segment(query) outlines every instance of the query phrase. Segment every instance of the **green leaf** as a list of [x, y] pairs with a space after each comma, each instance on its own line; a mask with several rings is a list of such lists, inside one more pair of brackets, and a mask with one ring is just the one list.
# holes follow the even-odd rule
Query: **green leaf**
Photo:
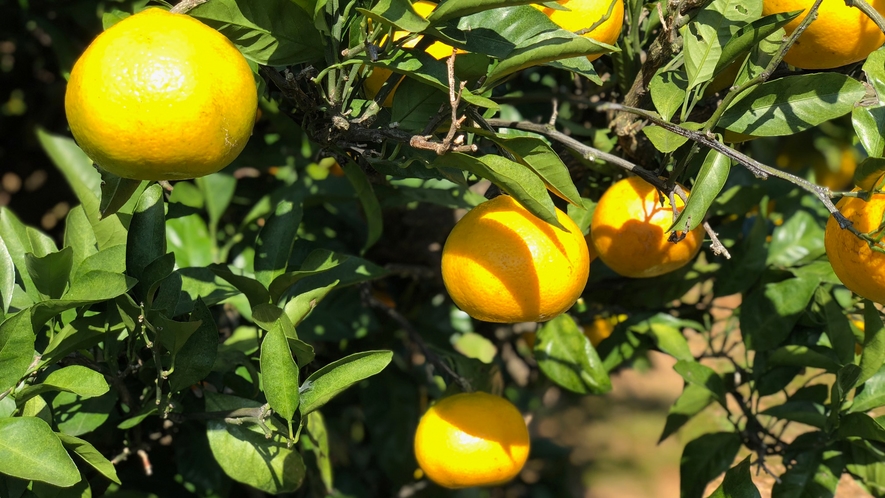
[[776, 266], [792, 266], [804, 261], [821, 256], [825, 253], [824, 244], [824, 231], [819, 222], [807, 211], [798, 211], [784, 223], [773, 231], [769, 252], [766, 264]]
[[795, 401], [789, 400], [782, 404], [773, 406], [762, 411], [761, 413], [784, 420], [797, 422], [815, 427], [819, 429], [824, 429], [826, 422], [826, 417], [824, 405], [810, 401]]
[[116, 390], [112, 390], [104, 395], [84, 400], [75, 394], [63, 391], [58, 393], [51, 402], [52, 413], [58, 430], [73, 436], [77, 436], [91, 432], [105, 423], [117, 405], [118, 397]]
[[256, 280], [266, 287], [278, 276], [285, 273], [294, 242], [296, 238], [298, 227], [301, 222], [303, 211], [300, 197], [295, 196], [280, 201], [277, 205], [274, 214], [268, 218], [258, 235], [255, 248], [255, 260], [254, 264]]
[[678, 360], [684, 360], [693, 361], [694, 357], [682, 332], [685, 327], [703, 331], [703, 326], [699, 323], [687, 320], [681, 320], [666, 313], [658, 313], [650, 317], [629, 325], [629, 330], [650, 337], [657, 347], [662, 351], [672, 356]]
[[863, 384], [863, 389], [856, 395], [848, 412], [865, 412], [881, 406], [885, 406], [885, 366], [883, 366], [871, 377]]
[[101, 454], [96, 448], [86, 441], [70, 435], [62, 433], [55, 433], [65, 447], [76, 454], [97, 471], [111, 481], [116, 483], [121, 484], [116, 472], [114, 465]]
[[213, 264], [208, 267], [214, 274], [231, 284], [238, 290], [244, 294], [248, 300], [251, 307], [271, 302], [270, 294], [263, 284], [255, 279], [244, 275], [235, 274], [231, 269], [223, 265]]
[[487, 80], [480, 89], [479, 94], [492, 88], [503, 81], [507, 76], [527, 68], [558, 60], [618, 51], [615, 47], [560, 29], [542, 33], [518, 46], [494, 67], [487, 76]]
[[838, 463], [828, 461], [820, 452], [806, 451], [798, 454], [795, 462], [785, 473], [780, 476], [781, 481], [775, 484], [772, 490], [772, 496], [780, 498], [830, 498], [834, 496], [841, 472], [841, 466], [837, 470]]
[[292, 421], [299, 404], [299, 372], [281, 324], [279, 319], [265, 336], [261, 346], [260, 363], [264, 392], [270, 407], [286, 421]]
[[756, 20], [739, 28], [723, 47], [714, 73], [718, 74], [741, 57], [746, 54], [762, 40], [771, 35], [787, 24], [793, 19], [799, 15], [800, 11], [794, 11], [769, 15]]
[[65, 487], [72, 486], [81, 480], [79, 471], [71, 458], [65, 450], [56, 435], [45, 421], [34, 417], [16, 417], [0, 419], [0, 473], [24, 479], [45, 482], [56, 486]]
[[369, 181], [368, 178], [356, 162], [349, 158], [342, 166], [346, 176], [352, 185], [361, 204], [364, 215], [366, 219], [368, 229], [367, 238], [362, 250], [363, 253], [376, 243], [380, 237], [383, 229], [383, 221], [381, 211], [381, 207]]
[[112, 299], [127, 292], [135, 283], [133, 279], [122, 274], [102, 271], [90, 271], [73, 282], [68, 291], [61, 299], [40, 302], [32, 306], [32, 321], [35, 328], [40, 327], [53, 317], [67, 310]]
[[467, 332], [458, 336], [452, 343], [453, 348], [460, 353], [469, 358], [476, 359], [486, 364], [491, 364], [497, 354], [497, 348], [492, 341], [481, 335], [473, 332]]
[[715, 397], [712, 392], [704, 387], [692, 384], [686, 384], [682, 393], [669, 410], [666, 420], [665, 426], [659, 439], [659, 443], [663, 441], [673, 434], [693, 417], [702, 411], [714, 401]]
[[202, 217], [195, 213], [190, 215], [167, 219], [165, 229], [169, 248], [175, 255], [175, 261], [179, 267], [205, 267], [214, 262], [213, 255], [217, 250], [213, 246], [208, 227]]
[[37, 290], [40, 294], [42, 299], [57, 299], [63, 294], [67, 285], [71, 270], [73, 258], [73, 251], [69, 246], [59, 251], [50, 253], [43, 257], [37, 257], [30, 253], [25, 255], [27, 270], [31, 277]]
[[675, 371], [681, 375], [686, 382], [707, 389], [723, 407], [727, 407], [727, 403], [725, 397], [725, 387], [722, 379], [717, 372], [712, 369], [694, 361], [679, 360], [673, 367]]
[[690, 89], [712, 79], [716, 65], [720, 57], [722, 48], [717, 33], [717, 26], [705, 23], [700, 21], [690, 23], [680, 30], [684, 40], [685, 66]]
[[38, 369], [55, 363], [68, 354], [79, 349], [83, 349], [93, 346], [103, 339], [108, 330], [104, 313], [90, 316], [76, 318], [64, 326], [61, 331], [54, 333], [42, 354]]
[[2, 321], [4, 316], [8, 311], [12, 300], [15, 287], [15, 267], [11, 256], [1, 236], [0, 237], [0, 321]]
[[317, 31], [311, 18], [294, 3], [288, 0], [213, 0], [191, 10], [188, 14], [216, 29], [229, 38], [245, 57], [259, 64], [274, 66], [288, 66], [322, 59], [324, 53], [323, 36]]
[[780, 282], [770, 283], [756, 287], [745, 297], [741, 310], [742, 329], [749, 332], [744, 338], [749, 348], [758, 351], [774, 349], [786, 338], [810, 302], [819, 283], [818, 279], [802, 278], [791, 278]]
[[80, 205], [71, 209], [65, 218], [64, 247], [69, 248], [73, 251], [70, 273], [70, 278], [76, 274], [78, 268], [84, 259], [97, 253], [97, 243], [92, 226], [87, 218], [83, 207]]
[[[33, 301], [40, 301], [40, 296], [27, 270], [25, 254], [30, 253], [39, 258], [57, 250], [50, 241], [49, 247], [45, 247], [39, 240], [32, 240], [30, 233], [33, 229], [25, 226], [15, 215], [11, 210], [4, 206], [0, 206], [0, 238], [2, 238], [8, 253], [20, 277], [24, 289]], [[35, 247], [34, 241], [39, 242]]]
[[853, 437], [859, 437], [868, 440], [881, 442], [885, 442], [885, 429], [877, 419], [875, 419], [864, 413], [855, 412], [846, 414], [840, 418], [839, 427], [835, 435], [842, 439]]
[[689, 138], [676, 134], [657, 125], [650, 125], [645, 127], [641, 130], [647, 137], [658, 151], [665, 153], [672, 153], [687, 142]]
[[50, 134], [39, 126], [36, 130], [37, 138], [44, 150], [56, 166], [63, 174], [80, 202], [83, 206], [91, 223], [97, 223], [99, 216], [99, 197], [101, 177], [90, 158], [80, 149], [72, 139], [63, 136]]
[[285, 273], [275, 278], [268, 288], [271, 295], [271, 302], [277, 302], [284, 293], [291, 287], [303, 279], [329, 270], [337, 266], [347, 259], [346, 257], [325, 249], [316, 249], [307, 256], [301, 266], [300, 270]]
[[73, 393], [84, 399], [103, 395], [109, 391], [109, 386], [103, 375], [96, 371], [80, 365], [72, 365], [51, 372], [42, 383], [33, 385], [23, 389], [15, 395], [17, 403], [21, 404], [30, 397], [50, 391], [64, 391]]
[[149, 182], [119, 177], [105, 170], [100, 170], [101, 182], [99, 213], [101, 218], [106, 218], [120, 211], [127, 205], [139, 189], [145, 188]]
[[217, 356], [219, 333], [211, 312], [201, 298], [197, 297], [194, 305], [194, 309], [189, 321], [199, 323], [199, 327], [195, 330], [177, 352], [172, 365], [173, 371], [169, 378], [170, 390], [174, 392], [182, 390], [206, 378], [211, 372]]
[[583, 394], [589, 393], [602, 394], [611, 390], [611, 381], [595, 349], [569, 314], [563, 314], [546, 323], [539, 331], [534, 349], [534, 355], [539, 367], [544, 374], [559, 385], [571, 391]]
[[448, 0], [435, 10], [428, 16], [428, 20], [434, 23], [444, 22], [448, 20], [466, 16], [480, 12], [505, 7], [527, 4], [533, 2], [530, 0]]
[[747, 456], [741, 463], [727, 471], [722, 484], [707, 498], [761, 498], [761, 494], [753, 482], [750, 471], [751, 461], [751, 457]]
[[496, 136], [489, 137], [490, 139], [515, 156], [516, 160], [532, 170], [554, 194], [576, 206], [582, 206], [581, 197], [571, 178], [567, 167], [549, 145], [542, 140], [534, 137], [520, 136], [511, 138]]
[[[855, 355], [856, 338], [850, 328], [849, 322], [838, 303], [824, 287], [819, 287], [816, 293], [816, 303], [822, 308], [826, 326], [825, 331], [830, 341], [831, 349], [826, 352], [841, 365], [852, 363]], [[870, 377], [875, 372], [875, 368], [869, 372]], [[836, 355], [830, 354], [834, 351]]]
[[322, 299], [326, 297], [337, 285], [337, 280], [326, 286], [317, 288], [298, 295], [286, 304], [284, 310], [292, 325], [297, 327], [310, 313]]
[[105, 248], [92, 255], [85, 258], [80, 264], [71, 278], [72, 282], [82, 279], [84, 275], [92, 271], [103, 271], [117, 273], [125, 273], [125, 268], [126, 248], [125, 244], [120, 244]]
[[146, 284], [142, 282], [144, 269], [155, 260], [166, 254], [165, 218], [163, 196], [163, 189], [159, 184], [153, 183], [141, 195], [136, 205], [130, 224], [127, 238], [126, 267], [126, 274], [140, 281], [135, 290], [136, 300], [144, 302], [147, 292]]
[[170, 352], [174, 357], [177, 353], [197, 330], [201, 326], [201, 321], [195, 321], [181, 322], [172, 320], [165, 317], [160, 314], [152, 314], [149, 319], [156, 329], [156, 341]]
[[851, 112], [857, 102], [865, 96], [864, 86], [860, 82], [845, 75], [836, 73], [815, 73], [785, 77], [769, 81], [757, 86], [738, 97], [723, 114], [719, 125], [731, 131], [758, 136], [778, 136], [794, 134]]
[[485, 155], [478, 158], [463, 153], [451, 152], [437, 158], [431, 163], [435, 167], [449, 167], [464, 170], [492, 181], [507, 193], [511, 195], [530, 212], [539, 218], [557, 227], [562, 228], [555, 215], [555, 207], [544, 183], [532, 170], [518, 163], [497, 155]]
[[333, 489], [333, 471], [329, 448], [328, 435], [325, 423], [322, 414], [318, 411], [313, 411], [308, 415], [305, 427], [307, 436], [310, 442], [310, 449], [314, 453], [319, 472], [327, 493], [331, 493]]
[[202, 193], [205, 200], [205, 207], [209, 215], [210, 225], [216, 226], [232, 200], [236, 187], [237, 181], [234, 176], [224, 173], [219, 172], [214, 174], [196, 178], [195, 183]]
[[[265, 435], [256, 425], [247, 423], [240, 425], [230, 424], [221, 419], [212, 419], [207, 424], [207, 434], [212, 454], [225, 473], [234, 480], [248, 485], [270, 494], [291, 493], [300, 487], [305, 475], [305, 467], [300, 454], [295, 450], [288, 447], [286, 441], [278, 434], [268, 440]], [[228, 411], [243, 408], [258, 408], [260, 404], [251, 400], [206, 391], [206, 411]]]
[[727, 180], [730, 171], [731, 161], [728, 157], [714, 150], [710, 150], [705, 158], [694, 184], [686, 205], [668, 231], [675, 229], [687, 231], [693, 230], [702, 224], [709, 209], [721, 191]]
[[[664, 120], [670, 121], [673, 116], [682, 106], [686, 98], [688, 87], [688, 79], [684, 70], [680, 69], [676, 70], [661, 68], [655, 74], [649, 84], [649, 90], [651, 97], [656, 109]], [[664, 152], [656, 143], [655, 147]], [[652, 126], [648, 126], [642, 129], [646, 130]], [[669, 140], [675, 140], [675, 138], [668, 137]], [[648, 136], [648, 131], [643, 132]], [[659, 132], [652, 132], [653, 135]], [[677, 145], [673, 150], [679, 146]]]
[[847, 458], [846, 467], [847, 471], [853, 476], [860, 479], [864, 486], [875, 496], [883, 496], [885, 492], [885, 455], [873, 442], [858, 440], [853, 440], [846, 443], [847, 450], [843, 452]]
[[859, 386], [873, 377], [879, 370], [885, 361], [885, 326], [879, 313], [870, 300], [864, 299], [864, 333], [863, 350], [859, 364], [861, 373], [854, 386]]
[[881, 105], [874, 105], [872, 106], [861, 106], [855, 107], [852, 111], [852, 124], [855, 132], [866, 152], [870, 157], [877, 158], [881, 158], [885, 153], [885, 106]]
[[688, 443], [683, 449], [680, 467], [681, 498], [702, 498], [704, 490], [709, 482], [730, 468], [742, 444], [739, 434], [728, 432], [716, 432], [702, 435]]
[[300, 387], [300, 411], [303, 417], [324, 405], [335, 396], [354, 384], [379, 373], [389, 364], [393, 356], [392, 351], [365, 351], [350, 355], [327, 365], [309, 376]]
[[775, 366], [790, 366], [820, 368], [832, 373], [838, 371], [840, 367], [840, 363], [831, 349], [827, 348], [814, 346], [786, 345], [772, 351], [768, 359], [770, 365]]
[[16, 385], [28, 369], [34, 354], [35, 334], [31, 320], [31, 309], [25, 309], [10, 317], [0, 324], [0, 393]]
[[393, 27], [401, 31], [406, 31], [414, 33], [419, 33], [425, 30], [431, 24], [418, 13], [417, 13], [410, 2], [406, 0], [380, 0], [373, 6], [371, 10], [361, 9], [356, 9], [365, 15], [373, 21], [380, 22]]

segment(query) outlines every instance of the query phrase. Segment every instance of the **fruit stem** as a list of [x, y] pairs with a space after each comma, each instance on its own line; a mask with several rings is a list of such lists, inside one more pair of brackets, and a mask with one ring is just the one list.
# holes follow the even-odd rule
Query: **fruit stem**
[[883, 33], [885, 33], [885, 18], [874, 8], [870, 4], [863, 0], [845, 0], [845, 4], [850, 7], [854, 7], [859, 9], [876, 24]]

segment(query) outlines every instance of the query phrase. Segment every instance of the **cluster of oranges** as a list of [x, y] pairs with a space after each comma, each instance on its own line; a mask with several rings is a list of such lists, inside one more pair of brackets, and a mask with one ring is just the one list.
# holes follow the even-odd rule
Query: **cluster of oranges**
[[[73, 67], [64, 103], [72, 132], [83, 150], [102, 168], [122, 177], [143, 180], [170, 180], [197, 177], [213, 173], [230, 164], [244, 148], [256, 119], [257, 93], [252, 71], [239, 51], [224, 36], [192, 18], [158, 9], [149, 9], [125, 19], [98, 37]], [[652, 186], [636, 176], [618, 181], [599, 199], [587, 237], [565, 213], [557, 209], [558, 227], [539, 220], [507, 194], [479, 205], [460, 220], [446, 241], [442, 258], [442, 276], [453, 301], [462, 309], [478, 320], [506, 323], [549, 320], [569, 310], [584, 290], [593, 256], [623, 276], [637, 278], [655, 277], [683, 267], [697, 255], [705, 234], [700, 227], [671, 238], [675, 207]], [[506, 399], [483, 393], [463, 393], [438, 401], [422, 418], [415, 437], [415, 454], [424, 473], [438, 484], [453, 488], [504, 483], [519, 474], [529, 455], [529, 434], [519, 410]], [[861, 60], [885, 41], [881, 32], [858, 10], [837, 2], [824, 2], [817, 19], [789, 52], [785, 61], [804, 69], [832, 68]], [[836, 274], [854, 293], [885, 303], [885, 254], [838, 226], [832, 217], [826, 228], [826, 247]], [[594, 30], [582, 34], [609, 45], [618, 41], [625, 13], [622, 0], [558, 0], [564, 10], [534, 5], [564, 29], [579, 33], [594, 24]], [[881, 233], [885, 194], [873, 194], [870, 198], [846, 197], [837, 206], [860, 232]], [[812, 0], [765, 0], [764, 14], [806, 9]], [[585, 328], [595, 344], [610, 333], [617, 320], [600, 318]], [[365, 81], [366, 94], [372, 99], [392, 73], [376, 67]], [[436, 41], [425, 50], [438, 60], [453, 53], [452, 47]], [[422, 0], [413, 4], [417, 12], [426, 18], [437, 5]], [[885, 12], [885, 0], [874, 0], [874, 8]], [[785, 27], [791, 33], [802, 19], [796, 19]], [[408, 34], [399, 31], [392, 36], [395, 42]], [[420, 36], [403, 45], [414, 49]], [[681, 197], [675, 199], [677, 212], [684, 207]], [[854, 26], [848, 35], [843, 34], [842, 26]], [[392, 91], [383, 105], [390, 106], [394, 95]]]

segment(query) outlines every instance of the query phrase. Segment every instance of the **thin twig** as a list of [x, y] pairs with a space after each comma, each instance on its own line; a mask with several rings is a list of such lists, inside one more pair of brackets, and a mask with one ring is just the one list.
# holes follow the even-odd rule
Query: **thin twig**
[[716, 232], [714, 232], [712, 228], [706, 220], [702, 224], [706, 232], [711, 239], [712, 240], [711, 249], [716, 256], [723, 255], [726, 259], [730, 259], [732, 257], [728, 251], [718, 238]]
[[865, 14], [885, 33], [885, 18], [870, 4], [863, 0], [845, 0], [845, 4], [850, 7], [854, 7], [860, 9]]
[[183, 0], [170, 9], [170, 12], [180, 14], [184, 14], [196, 7], [207, 2], [209, 0]]

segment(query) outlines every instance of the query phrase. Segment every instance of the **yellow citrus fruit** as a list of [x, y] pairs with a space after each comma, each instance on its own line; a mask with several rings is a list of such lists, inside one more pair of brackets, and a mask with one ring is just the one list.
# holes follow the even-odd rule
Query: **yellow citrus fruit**
[[458, 306], [475, 319], [491, 322], [507, 323], [549, 320], [568, 310], [576, 301], [585, 287], [589, 273], [589, 257], [587, 245], [579, 228], [565, 213], [557, 209], [557, 219], [566, 230], [559, 229], [534, 216], [510, 196], [501, 195], [474, 208], [459, 221], [448, 236], [442, 252], [442, 277], [449, 294]]
[[[885, 303], [885, 253], [873, 250], [867, 243], [848, 231], [840, 228], [834, 217], [829, 218], [825, 232], [825, 246], [828, 257], [836, 275], [849, 290], [863, 297], [879, 303]], [[863, 234], [879, 230], [885, 208], [885, 194], [874, 194], [867, 203], [862, 198], [844, 197], [836, 204], [836, 208]]]
[[[870, 53], [885, 43], [885, 36], [874, 23], [859, 9], [847, 6], [843, 0], [823, 0], [819, 8], [817, 17], [794, 43], [784, 59], [788, 63], [799, 68], [808, 69], [827, 69], [839, 67], [865, 59]], [[763, 0], [763, 15], [800, 10], [808, 11], [815, 0]], [[784, 27], [788, 35], [796, 29], [807, 14], [803, 12]], [[885, 14], [885, 0], [873, 0], [869, 2], [880, 14]]]
[[[368, 99], [374, 99], [383, 85], [391, 75], [392, 71], [382, 67], [375, 67], [364, 82], [364, 89]], [[452, 55], [453, 47], [439, 41], [435, 41], [424, 51], [439, 61]], [[437, 4], [424, 0], [420, 0], [413, 3], [413, 7], [418, 14], [425, 18], [436, 8]], [[392, 107], [394, 94], [401, 80], [388, 95], [382, 105], [384, 107]], [[423, 37], [419, 36], [414, 39], [404, 44], [403, 47], [410, 49], [415, 47]], [[410, 34], [405, 31], [395, 31], [393, 37], [394, 41], [397, 41]], [[464, 50], [457, 50], [457, 53], [464, 53]]]
[[217, 31], [189, 16], [152, 8], [124, 19], [98, 36], [73, 66], [65, 97], [65, 108], [71, 131], [83, 151], [102, 168], [121, 177], [144, 180], [167, 180], [199, 177], [216, 172], [231, 163], [245, 147], [255, 122], [257, 107], [257, 90], [252, 71], [243, 56], [231, 42]]
[[626, 320], [628, 316], [623, 314], [607, 317], [597, 315], [591, 323], [583, 325], [582, 329], [584, 333], [588, 338], [594, 347], [610, 336], [614, 330], [616, 325]]
[[[704, 239], [704, 232], [701, 226], [686, 234], [684, 239], [675, 243], [669, 241], [667, 230], [673, 223], [673, 210], [666, 196], [662, 206], [658, 190], [637, 176], [615, 182], [599, 200], [591, 222], [591, 238], [600, 259], [613, 270], [623, 276], [638, 278], [658, 276], [681, 268], [696, 256]], [[682, 200], [677, 195], [676, 200], [678, 210], [684, 208]]]
[[[624, 7], [623, 0], [558, 0], [557, 3], [570, 10], [557, 10], [537, 4], [531, 5], [542, 12], [556, 24], [567, 31], [576, 32], [589, 28], [604, 17], [608, 11], [612, 1], [615, 2], [610, 16], [593, 30], [583, 35], [594, 40], [607, 44], [613, 45], [617, 42], [622, 28], [624, 17]], [[587, 57], [591, 62], [603, 54], [595, 54]]]
[[515, 406], [503, 398], [482, 392], [459, 394], [442, 399], [430, 408], [420, 420], [415, 437], [414, 448], [417, 461], [426, 476], [438, 484], [450, 488], [499, 485], [513, 479], [523, 467], [528, 457], [530, 446], [529, 434], [521, 414]]

